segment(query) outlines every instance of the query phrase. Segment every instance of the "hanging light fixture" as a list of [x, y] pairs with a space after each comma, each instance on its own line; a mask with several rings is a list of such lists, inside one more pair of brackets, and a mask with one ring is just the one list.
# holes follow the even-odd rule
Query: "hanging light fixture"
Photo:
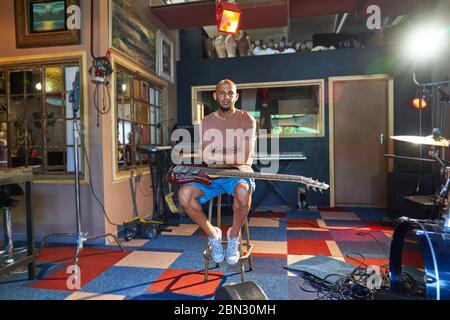
[[230, 3], [225, 0], [216, 0], [216, 19], [218, 31], [221, 32], [231, 34], [235, 34], [238, 30], [241, 11], [238, 6], [234, 3]]

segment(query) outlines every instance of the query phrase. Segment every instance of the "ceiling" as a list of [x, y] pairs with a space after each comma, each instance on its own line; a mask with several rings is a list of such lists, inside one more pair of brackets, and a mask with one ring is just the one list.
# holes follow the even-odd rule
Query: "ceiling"
[[[369, 5], [375, 4], [380, 7], [382, 16], [382, 24], [384, 28], [403, 23], [407, 20], [408, 15], [430, 5], [433, 0], [428, 1], [418, 0], [239, 0], [237, 2], [242, 11], [240, 28], [246, 31], [253, 40], [262, 39], [272, 39], [276, 40], [285, 37], [290, 41], [302, 41], [312, 39], [312, 35], [318, 33], [359, 33], [368, 32], [366, 22], [368, 15], [365, 11]], [[152, 0], [151, 10], [163, 23], [171, 29], [183, 29], [195, 27], [203, 27], [208, 34], [213, 36], [218, 34], [215, 23], [215, 0]]]

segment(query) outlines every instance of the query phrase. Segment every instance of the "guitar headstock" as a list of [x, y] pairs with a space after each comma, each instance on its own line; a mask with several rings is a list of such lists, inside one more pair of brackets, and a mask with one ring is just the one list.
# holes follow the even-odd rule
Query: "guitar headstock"
[[306, 185], [307, 189], [309, 189], [311, 188], [312, 190], [317, 192], [318, 191], [322, 194], [324, 190], [328, 190], [330, 186], [328, 184], [321, 182], [318, 181], [320, 180], [315, 180], [311, 178], [309, 178], [308, 180], [303, 183]]

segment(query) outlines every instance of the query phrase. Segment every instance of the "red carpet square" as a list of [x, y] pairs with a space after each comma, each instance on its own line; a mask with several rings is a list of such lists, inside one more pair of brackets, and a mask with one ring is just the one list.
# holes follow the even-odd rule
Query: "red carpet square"
[[204, 283], [204, 271], [182, 270], [178, 270], [168, 269], [159, 276], [147, 290], [147, 291], [160, 292], [170, 292], [183, 294], [200, 295], [211, 295], [215, 293], [220, 283], [224, 272], [209, 272], [208, 281]]
[[311, 219], [293, 218], [289, 218], [287, 221], [287, 228], [318, 228], [320, 227], [316, 219]]
[[268, 213], [260, 212], [256, 212], [252, 214], [251, 213], [251, 217], [255, 217], [270, 218], [285, 218], [286, 214], [283, 212], [266, 212]]
[[330, 256], [332, 255], [326, 242], [322, 240], [306, 240], [288, 239], [288, 255], [321, 255]]
[[[72, 275], [66, 272], [69, 265], [73, 265], [75, 256], [76, 248], [72, 247], [62, 247], [58, 248], [44, 248], [37, 260], [40, 262], [63, 263], [63, 266], [56, 272], [39, 281], [32, 285], [33, 288], [70, 291], [67, 287], [67, 279]], [[131, 253], [132, 251], [125, 252], [116, 250], [105, 250], [84, 248], [81, 253], [78, 263], [81, 273], [81, 287], [82, 287], [105, 271]]]
[[369, 222], [368, 228], [371, 230], [378, 231], [394, 231], [395, 228], [393, 227], [388, 226], [384, 226], [377, 222]]

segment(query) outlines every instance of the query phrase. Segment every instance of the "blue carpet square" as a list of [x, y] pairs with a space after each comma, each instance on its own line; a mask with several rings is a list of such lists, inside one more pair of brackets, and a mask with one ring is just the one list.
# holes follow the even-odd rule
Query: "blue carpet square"
[[[263, 227], [249, 227], [250, 237], [251, 240], [264, 241], [287, 241], [287, 237], [286, 230], [285, 228]], [[245, 240], [245, 233], [243, 233], [243, 237]]]
[[[249, 273], [273, 275], [286, 275], [286, 271], [283, 267], [287, 262], [287, 258], [279, 258], [265, 257], [253, 256], [253, 267], [252, 271], [248, 272]], [[234, 266], [228, 266], [226, 270], [228, 272], [225, 274], [232, 274], [241, 272], [238, 264]], [[247, 271], [249, 267], [248, 262], [244, 262]]]
[[336, 242], [341, 251], [343, 255], [358, 253], [365, 257], [376, 258], [389, 258], [389, 254], [390, 242], [386, 241], [380, 242], [380, 244], [375, 241], [370, 241], [342, 241]]
[[96, 278], [83, 287], [80, 291], [85, 292], [91, 292], [96, 293], [129, 296], [138, 296], [144, 294], [149, 286], [163, 273], [164, 269], [139, 268], [131, 267], [120, 267], [112, 267]]
[[[205, 247], [205, 241], [201, 250], [194, 248], [185, 250], [172, 264], [169, 269], [190, 270], [204, 270], [205, 266], [204, 264], [205, 260], [204, 259], [203, 254]], [[226, 268], [226, 264], [225, 259], [223, 263], [219, 264], [219, 268], [216, 268], [216, 264], [211, 260], [209, 266], [209, 270], [216, 272], [225, 272]]]
[[286, 217], [289, 218], [295, 218], [314, 219], [321, 219], [321, 216], [319, 211], [288, 211]]
[[143, 247], [148, 249], [152, 249], [175, 250], [181, 251], [190, 248], [197, 248], [202, 251], [205, 247], [205, 237], [193, 236], [188, 237], [184, 236], [173, 236], [161, 235], [156, 239], [152, 240], [148, 243], [143, 246]]
[[147, 293], [142, 295], [131, 297], [126, 297], [125, 301], [126, 300], [205, 300], [212, 299], [212, 295], [211, 297], [205, 296], [199, 296], [183, 294], [176, 293], [170, 292], [149, 292]]

